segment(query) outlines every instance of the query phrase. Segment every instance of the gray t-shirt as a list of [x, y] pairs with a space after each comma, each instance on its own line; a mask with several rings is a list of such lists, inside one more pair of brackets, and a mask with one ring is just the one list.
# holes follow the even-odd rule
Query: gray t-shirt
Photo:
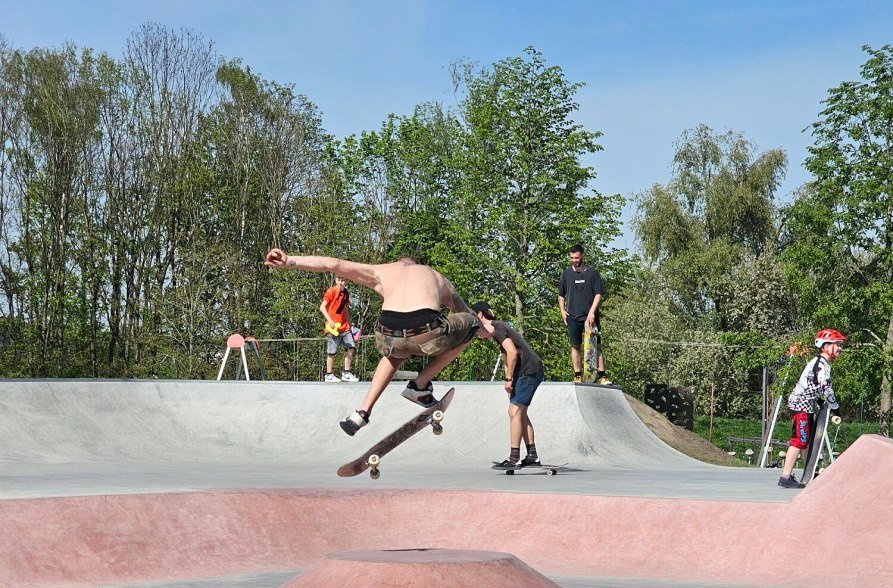
[[541, 374], [544, 370], [542, 362], [540, 358], [531, 348], [524, 338], [508, 324], [502, 321], [493, 321], [494, 333], [493, 339], [499, 344], [501, 352], [504, 356], [506, 352], [502, 346], [503, 341], [508, 338], [513, 342], [518, 351], [518, 357], [515, 366], [515, 370], [513, 374], [513, 380], [516, 380], [519, 376]]

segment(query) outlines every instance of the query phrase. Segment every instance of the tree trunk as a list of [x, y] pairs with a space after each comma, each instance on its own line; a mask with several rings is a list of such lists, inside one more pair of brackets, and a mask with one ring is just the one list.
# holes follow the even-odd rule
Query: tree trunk
[[890, 429], [891, 409], [891, 386], [890, 373], [893, 368], [893, 314], [891, 314], [885, 344], [882, 350], [883, 366], [880, 395], [880, 414], [879, 433], [885, 437], [889, 437]]

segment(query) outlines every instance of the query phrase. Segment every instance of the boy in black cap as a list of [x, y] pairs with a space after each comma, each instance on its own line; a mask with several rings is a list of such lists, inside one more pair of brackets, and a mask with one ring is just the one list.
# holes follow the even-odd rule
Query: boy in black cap
[[[518, 467], [542, 465], [536, 453], [533, 427], [528, 416], [528, 409], [537, 388], [544, 379], [544, 370], [542, 361], [520, 334], [505, 322], [496, 320], [491, 308], [485, 300], [471, 306], [483, 326], [478, 331], [478, 337], [482, 339], [493, 338], [500, 348], [504, 361], [505, 376], [504, 387], [509, 396], [508, 414], [510, 421], [510, 457], [494, 467], [496, 469], [513, 469]], [[522, 437], [525, 443], [527, 454], [523, 461], [520, 457], [520, 444]]]

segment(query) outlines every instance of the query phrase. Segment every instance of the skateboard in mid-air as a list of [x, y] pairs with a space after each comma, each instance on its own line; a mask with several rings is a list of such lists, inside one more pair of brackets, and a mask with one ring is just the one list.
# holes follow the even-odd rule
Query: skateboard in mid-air
[[598, 370], [598, 345], [599, 331], [591, 326], [586, 322], [583, 338], [583, 382], [591, 383], [596, 381]]
[[380, 475], [379, 465], [382, 457], [394, 449], [415, 434], [430, 425], [434, 434], [439, 436], [443, 431], [441, 421], [454, 395], [455, 389], [451, 388], [443, 397], [432, 406], [424, 410], [374, 445], [360, 457], [341, 466], [337, 472], [338, 476], [349, 477], [358, 475], [370, 468], [370, 477], [377, 480]]
[[[814, 431], [808, 447], [805, 459], [801, 483], [806, 484], [815, 477], [818, 466], [827, 437], [829, 421], [837, 425], [841, 424], [840, 417], [835, 416], [831, 418], [829, 404], [825, 403], [820, 410], [816, 418], [815, 423]], [[832, 451], [829, 447], [828, 452]]]
[[513, 475], [516, 471], [523, 470], [541, 470], [547, 475], [554, 475], [561, 469], [568, 464], [557, 464], [559, 465], [547, 464], [507, 467], [497, 467], [502, 465], [500, 462], [493, 462], [492, 469], [503, 471], [508, 475]]

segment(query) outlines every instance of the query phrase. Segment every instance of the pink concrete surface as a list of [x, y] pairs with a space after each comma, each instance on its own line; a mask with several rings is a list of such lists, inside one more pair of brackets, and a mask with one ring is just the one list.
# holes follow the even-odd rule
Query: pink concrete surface
[[515, 588], [519, 586], [535, 588], [546, 588], [558, 586], [556, 584], [511, 554], [488, 551], [433, 549], [411, 549], [407, 550], [359, 550], [332, 554], [282, 586], [289, 588], [311, 587], [316, 588], [342, 588], [346, 586], [397, 586], [410, 588], [483, 586], [495, 588]]
[[767, 503], [461, 491], [396, 490], [342, 491], [337, 490], [205, 492], [10, 500], [0, 501], [0, 585], [33, 586], [88, 585], [217, 577], [303, 568], [314, 565], [333, 551], [429, 548], [485, 550], [511, 553], [544, 574], [763, 585], [783, 584], [795, 572], [798, 584], [814, 586], [893, 586], [891, 535], [893, 519], [893, 440], [865, 435], [790, 503]]

